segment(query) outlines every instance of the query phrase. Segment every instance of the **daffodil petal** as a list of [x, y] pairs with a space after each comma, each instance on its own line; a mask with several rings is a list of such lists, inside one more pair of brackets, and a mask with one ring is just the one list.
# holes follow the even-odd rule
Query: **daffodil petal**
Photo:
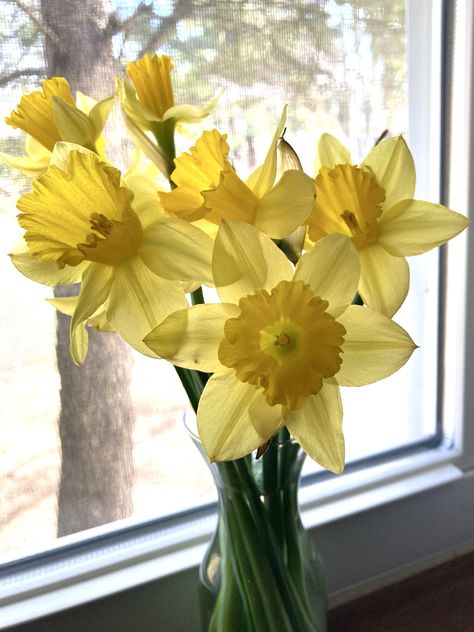
[[223, 303], [209, 304], [199, 304], [187, 309], [176, 311], [171, 314], [145, 337], [144, 342], [158, 355], [181, 367], [208, 372], [222, 371], [223, 366], [218, 359], [218, 348], [224, 336], [224, 326], [227, 319], [237, 317], [240, 311], [236, 305]]
[[[211, 461], [232, 460], [240, 458], [247, 455], [266, 442], [278, 428], [280, 421], [279, 406], [271, 407], [266, 404], [262, 392], [249, 385], [238, 380], [233, 369], [214, 374], [207, 383], [200, 400], [197, 415], [198, 432], [207, 455]], [[256, 429], [255, 420], [258, 416], [258, 426], [269, 429], [272, 434], [260, 435]]]
[[364, 302], [367, 306], [389, 317], [393, 316], [405, 300], [409, 287], [409, 265], [403, 257], [395, 257], [390, 254], [379, 244], [375, 243], [359, 251], [359, 259], [361, 266], [361, 274], [359, 284], [359, 291]]
[[[72, 316], [76, 307], [78, 299], [78, 296], [65, 296], [45, 299], [49, 304], [53, 306], [56, 310], [65, 315]], [[86, 322], [87, 326], [91, 327], [100, 332], [113, 332], [115, 331], [111, 326], [106, 319], [105, 305], [101, 305], [97, 311], [88, 318]]]
[[318, 394], [308, 397], [302, 410], [285, 410], [284, 415], [284, 422], [290, 433], [301, 446], [308, 456], [325, 468], [336, 473], [343, 472], [345, 460], [344, 436], [342, 429], [342, 403], [338, 386], [325, 382]]
[[223, 302], [238, 303], [240, 298], [261, 289], [266, 289], [270, 291], [282, 280], [291, 280], [293, 273], [291, 264], [270, 238], [245, 222], [224, 220], [221, 224], [215, 241], [212, 264], [214, 281], [219, 295]]
[[352, 164], [350, 153], [348, 149], [335, 137], [327, 133], [323, 133], [318, 141], [317, 154], [315, 165], [315, 173], [317, 174], [322, 166], [325, 166], [331, 168], [339, 164]]
[[113, 268], [102, 264], [93, 264], [87, 268], [83, 276], [81, 288], [77, 301], [76, 307], [71, 319], [70, 330], [70, 349], [73, 360], [77, 365], [82, 365], [85, 359], [87, 352], [87, 335], [84, 329], [84, 325], [88, 318], [98, 310], [100, 306], [104, 304], [107, 299], [112, 286], [113, 278]]
[[159, 219], [166, 217], [159, 199], [156, 182], [144, 174], [136, 173], [132, 173], [123, 178], [124, 185], [133, 192], [134, 197], [132, 206], [139, 218], [144, 231], [146, 231], [149, 225]]
[[343, 360], [340, 370], [335, 376], [338, 383], [343, 386], [361, 386], [375, 382], [388, 376], [401, 368], [407, 361], [415, 349], [416, 345], [406, 331], [390, 319], [377, 312], [366, 307], [351, 305], [338, 318], [338, 322], [344, 326], [346, 331], [342, 348], [343, 352]]
[[82, 112], [74, 105], [69, 104], [58, 97], [54, 96], [52, 100], [52, 107], [54, 120], [62, 140], [71, 142], [86, 146], [92, 146], [97, 136], [92, 122], [87, 115]]
[[378, 184], [385, 190], [385, 200], [382, 206], [383, 210], [388, 209], [401, 200], [413, 197], [415, 189], [416, 177], [414, 161], [406, 143], [402, 136], [399, 136], [382, 141], [375, 146], [361, 163], [360, 167], [367, 168], [375, 174]]
[[140, 256], [147, 266], [156, 274], [166, 279], [184, 281], [199, 281], [207, 285], [213, 285], [211, 263], [213, 240], [202, 231], [183, 220], [176, 218], [167, 218], [169, 219], [154, 222], [144, 231], [140, 248]]
[[28, 278], [39, 283], [52, 287], [60, 285], [67, 285], [79, 282], [84, 272], [91, 263], [86, 261], [74, 266], [65, 265], [63, 269], [58, 268], [55, 262], [51, 261], [43, 261], [29, 254], [28, 247], [24, 239], [22, 237], [15, 245], [10, 257], [18, 271]]
[[290, 234], [304, 222], [311, 211], [315, 197], [315, 188], [314, 181], [301, 171], [291, 170], [285, 172], [277, 184], [267, 192], [257, 204], [254, 223], [256, 227], [274, 239], [280, 239]]
[[389, 253], [395, 256], [408, 256], [421, 254], [444, 243], [459, 233], [469, 225], [469, 219], [441, 205], [418, 200], [402, 200], [384, 214], [379, 224], [379, 234], [378, 241]]
[[171, 312], [187, 307], [184, 293], [177, 283], [163, 279], [154, 274], [145, 264], [138, 255], [124, 261], [114, 269], [114, 280], [110, 293], [107, 305], [107, 319], [114, 328], [130, 345], [145, 355], [156, 357], [152, 350], [144, 344], [143, 339], [156, 325], [167, 317]]
[[55, 145], [50, 157], [50, 165], [55, 166], [66, 172], [68, 168], [71, 151], [75, 151], [80, 152], [84, 154], [88, 154], [96, 158], [95, 153], [79, 144], [67, 141], [58, 141]]
[[277, 148], [278, 142], [283, 132], [286, 120], [287, 106], [285, 105], [271, 144], [266, 156], [264, 163], [257, 168], [249, 177], [246, 182], [247, 186], [251, 189], [258, 198], [262, 198], [265, 193], [273, 186], [275, 180], [277, 169]]
[[329, 302], [329, 311], [336, 306], [347, 305], [351, 303], [356, 293], [359, 280], [360, 266], [357, 253], [350, 239], [340, 234], [332, 234], [323, 238], [316, 243], [311, 250], [303, 255], [297, 266], [294, 278], [305, 282], [309, 284], [317, 296]]
[[98, 137], [102, 131], [113, 107], [115, 102], [115, 96], [113, 95], [103, 99], [96, 103], [92, 108], [89, 113], [89, 117], [92, 123], [93, 128], [95, 133], [95, 137]]
[[36, 177], [44, 173], [48, 166], [51, 154], [39, 157], [19, 156], [11, 156], [0, 151], [0, 161], [12, 168], [20, 170], [28, 176], [32, 177]]
[[221, 93], [214, 98], [204, 107], [200, 108], [194, 105], [184, 104], [173, 106], [166, 111], [163, 116], [163, 120], [173, 119], [181, 121], [185, 123], [196, 123], [207, 117], [219, 100], [221, 96]]

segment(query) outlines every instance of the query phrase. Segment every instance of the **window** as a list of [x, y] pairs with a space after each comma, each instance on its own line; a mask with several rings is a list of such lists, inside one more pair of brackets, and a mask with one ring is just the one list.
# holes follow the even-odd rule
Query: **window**
[[[235, 11], [235, 3], [222, 0], [211, 5], [189, 2], [154, 3], [150, 8], [138, 8], [138, 2], [113, 2], [116, 19], [111, 45], [113, 57], [122, 63], [148, 48], [168, 50], [174, 57], [177, 99], [202, 104], [222, 85], [226, 90], [207, 125], [228, 132], [235, 165], [245, 173], [262, 159], [284, 102], [289, 102], [288, 139], [298, 152], [307, 172], [311, 173], [317, 136], [327, 130], [349, 140], [354, 157], [362, 157], [383, 130], [406, 134], [417, 158], [419, 197], [436, 198], [439, 138], [434, 133], [439, 115], [437, 93], [440, 87], [441, 2], [380, 3], [370, 0], [284, 3], [241, 3], [241, 11]], [[116, 341], [100, 352], [105, 368], [121, 357], [118, 374], [94, 390], [95, 402], [82, 385], [76, 399], [64, 392], [66, 399], [77, 401], [87, 432], [73, 441], [63, 417], [59, 429], [61, 372], [55, 350], [58, 327], [54, 310], [43, 301], [45, 289], [21, 278], [6, 260], [2, 269], [3, 286], [1, 372], [3, 413], [0, 417], [3, 494], [0, 529], [4, 570], [13, 574], [15, 559], [58, 547], [85, 544], [89, 536], [126, 533], [150, 543], [143, 534], [153, 529], [149, 521], [207, 503], [214, 497], [205, 466], [181, 428], [181, 418], [187, 404], [171, 367], [131, 353]], [[397, 317], [422, 348], [403, 371], [383, 383], [345, 394], [345, 423], [349, 461], [359, 462], [388, 453], [402, 453], [407, 448], [441, 444], [438, 398], [438, 254], [430, 255], [412, 263], [411, 299]], [[0, 19], [19, 26], [3, 39], [5, 66], [3, 74], [12, 80], [0, 82], [5, 116], [22, 93], [34, 90], [51, 62], [55, 2], [42, 11], [36, 1], [21, 7], [14, 1], [3, 4]], [[3, 166], [2, 185], [11, 203], [1, 213], [5, 253], [15, 238], [14, 204], [19, 191], [28, 190], [29, 183]], [[2, 151], [17, 155], [23, 151], [21, 136], [2, 126]], [[86, 477], [82, 489], [76, 486], [82, 466], [99, 462], [109, 468], [105, 474], [95, 470], [96, 489]], [[180, 529], [200, 544], [203, 538], [199, 520], [208, 520], [205, 512]], [[335, 483], [352, 492], [360, 484], [361, 471], [357, 468], [342, 482], [329, 481], [328, 499]], [[356, 505], [329, 511], [323, 497], [324, 521], [352, 513]], [[320, 523], [308, 487], [303, 494], [308, 506], [308, 522]], [[101, 407], [105, 402], [113, 414], [108, 426], [102, 428]], [[444, 482], [456, 479], [458, 472], [443, 469]], [[182, 477], [185, 462], [195, 485]], [[67, 363], [66, 374], [77, 380], [72, 363]], [[85, 514], [94, 516], [91, 524], [77, 522]], [[429, 60], [430, 74], [423, 71], [428, 63], [416, 64], [417, 59]], [[56, 541], [57, 513], [62, 537]], [[112, 492], [104, 484], [121, 482]], [[120, 380], [120, 398], [112, 388]], [[165, 525], [181, 524], [174, 516]], [[95, 3], [98, 12], [105, 11], [100, 1]], [[455, 269], [464, 269], [461, 259]], [[91, 550], [99, 545], [91, 539]], [[115, 146], [117, 159], [122, 148]]]

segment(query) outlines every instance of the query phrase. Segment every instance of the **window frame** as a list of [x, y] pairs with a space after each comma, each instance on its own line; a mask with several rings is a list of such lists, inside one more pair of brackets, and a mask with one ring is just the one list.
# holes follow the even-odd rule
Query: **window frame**
[[[302, 518], [325, 561], [331, 605], [337, 605], [474, 548], [474, 508], [471, 501], [474, 490], [474, 428], [468, 422], [474, 417], [474, 394], [471, 386], [474, 376], [474, 332], [468, 328], [474, 316], [474, 237], [468, 230], [446, 249], [444, 269], [447, 283], [444, 321], [444, 362], [440, 362], [443, 382], [442, 412], [445, 425], [444, 439], [437, 447], [422, 447], [368, 467], [355, 467], [342, 476], [304, 485], [301, 491]], [[137, 588], [135, 602], [151, 625], [158, 611], [161, 628], [174, 632], [184, 629], [197, 630], [197, 600], [188, 589], [216, 523], [215, 509], [209, 505], [196, 512], [184, 512], [164, 521], [149, 521], [138, 525], [130, 520], [120, 521], [112, 533], [107, 526], [90, 530], [90, 537], [85, 542], [81, 535], [67, 536], [59, 548], [20, 563], [3, 566], [0, 584], [0, 629], [29, 621], [29, 630], [40, 630], [42, 620], [33, 620], [48, 615], [86, 618], [95, 599], [109, 597], [109, 603], [120, 603], [121, 592]], [[447, 203], [464, 214], [474, 201], [474, 127], [470, 119], [473, 90], [473, 26], [474, 10], [472, 0], [407, 2], [409, 41], [416, 44], [409, 51], [410, 71], [424, 58], [433, 71], [441, 63], [440, 52], [420, 34], [420, 23], [440, 30], [442, 13], [452, 19], [454, 10], [458, 11], [457, 58], [465, 73], [452, 76], [452, 92], [449, 143], [434, 134], [442, 115], [432, 96], [441, 87], [435, 83], [426, 84], [426, 73], [410, 74], [410, 107], [418, 107], [416, 97], [430, 105], [430, 117], [417, 130], [415, 157], [419, 163], [438, 154], [432, 146], [442, 147], [452, 158], [445, 167], [450, 188]], [[153, 582], [154, 609], [144, 613], [140, 596]], [[113, 609], [104, 608], [110, 623], [102, 629], [127, 630], [127, 624], [113, 617]], [[436, 178], [439, 162], [433, 158], [431, 178]], [[168, 599], [170, 586], [181, 587]], [[69, 614], [59, 612], [75, 606], [81, 606]]]

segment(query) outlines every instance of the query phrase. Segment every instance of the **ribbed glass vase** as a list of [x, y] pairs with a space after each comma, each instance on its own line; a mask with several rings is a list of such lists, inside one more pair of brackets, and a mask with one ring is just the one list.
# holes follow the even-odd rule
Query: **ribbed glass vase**
[[[290, 439], [286, 431], [280, 431], [259, 460], [249, 456], [240, 460], [210, 464], [218, 492], [218, 522], [215, 534], [200, 566], [200, 611], [202, 632], [323, 632], [327, 631], [326, 616], [326, 594], [320, 559], [300, 519], [297, 496], [301, 471], [305, 455], [299, 446]], [[194, 436], [195, 441], [205, 458], [198, 439]]]

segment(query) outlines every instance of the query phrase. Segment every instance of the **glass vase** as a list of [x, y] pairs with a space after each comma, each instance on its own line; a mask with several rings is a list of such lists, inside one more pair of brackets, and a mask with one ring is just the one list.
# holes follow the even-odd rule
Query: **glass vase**
[[[320, 559], [300, 519], [297, 497], [300, 476], [305, 454], [284, 430], [273, 439], [260, 459], [250, 456], [234, 461], [209, 464], [218, 492], [218, 521], [216, 531], [200, 566], [199, 577], [201, 631], [206, 632], [325, 632], [327, 605], [325, 586]], [[206, 459], [198, 439], [194, 436], [195, 441]]]

